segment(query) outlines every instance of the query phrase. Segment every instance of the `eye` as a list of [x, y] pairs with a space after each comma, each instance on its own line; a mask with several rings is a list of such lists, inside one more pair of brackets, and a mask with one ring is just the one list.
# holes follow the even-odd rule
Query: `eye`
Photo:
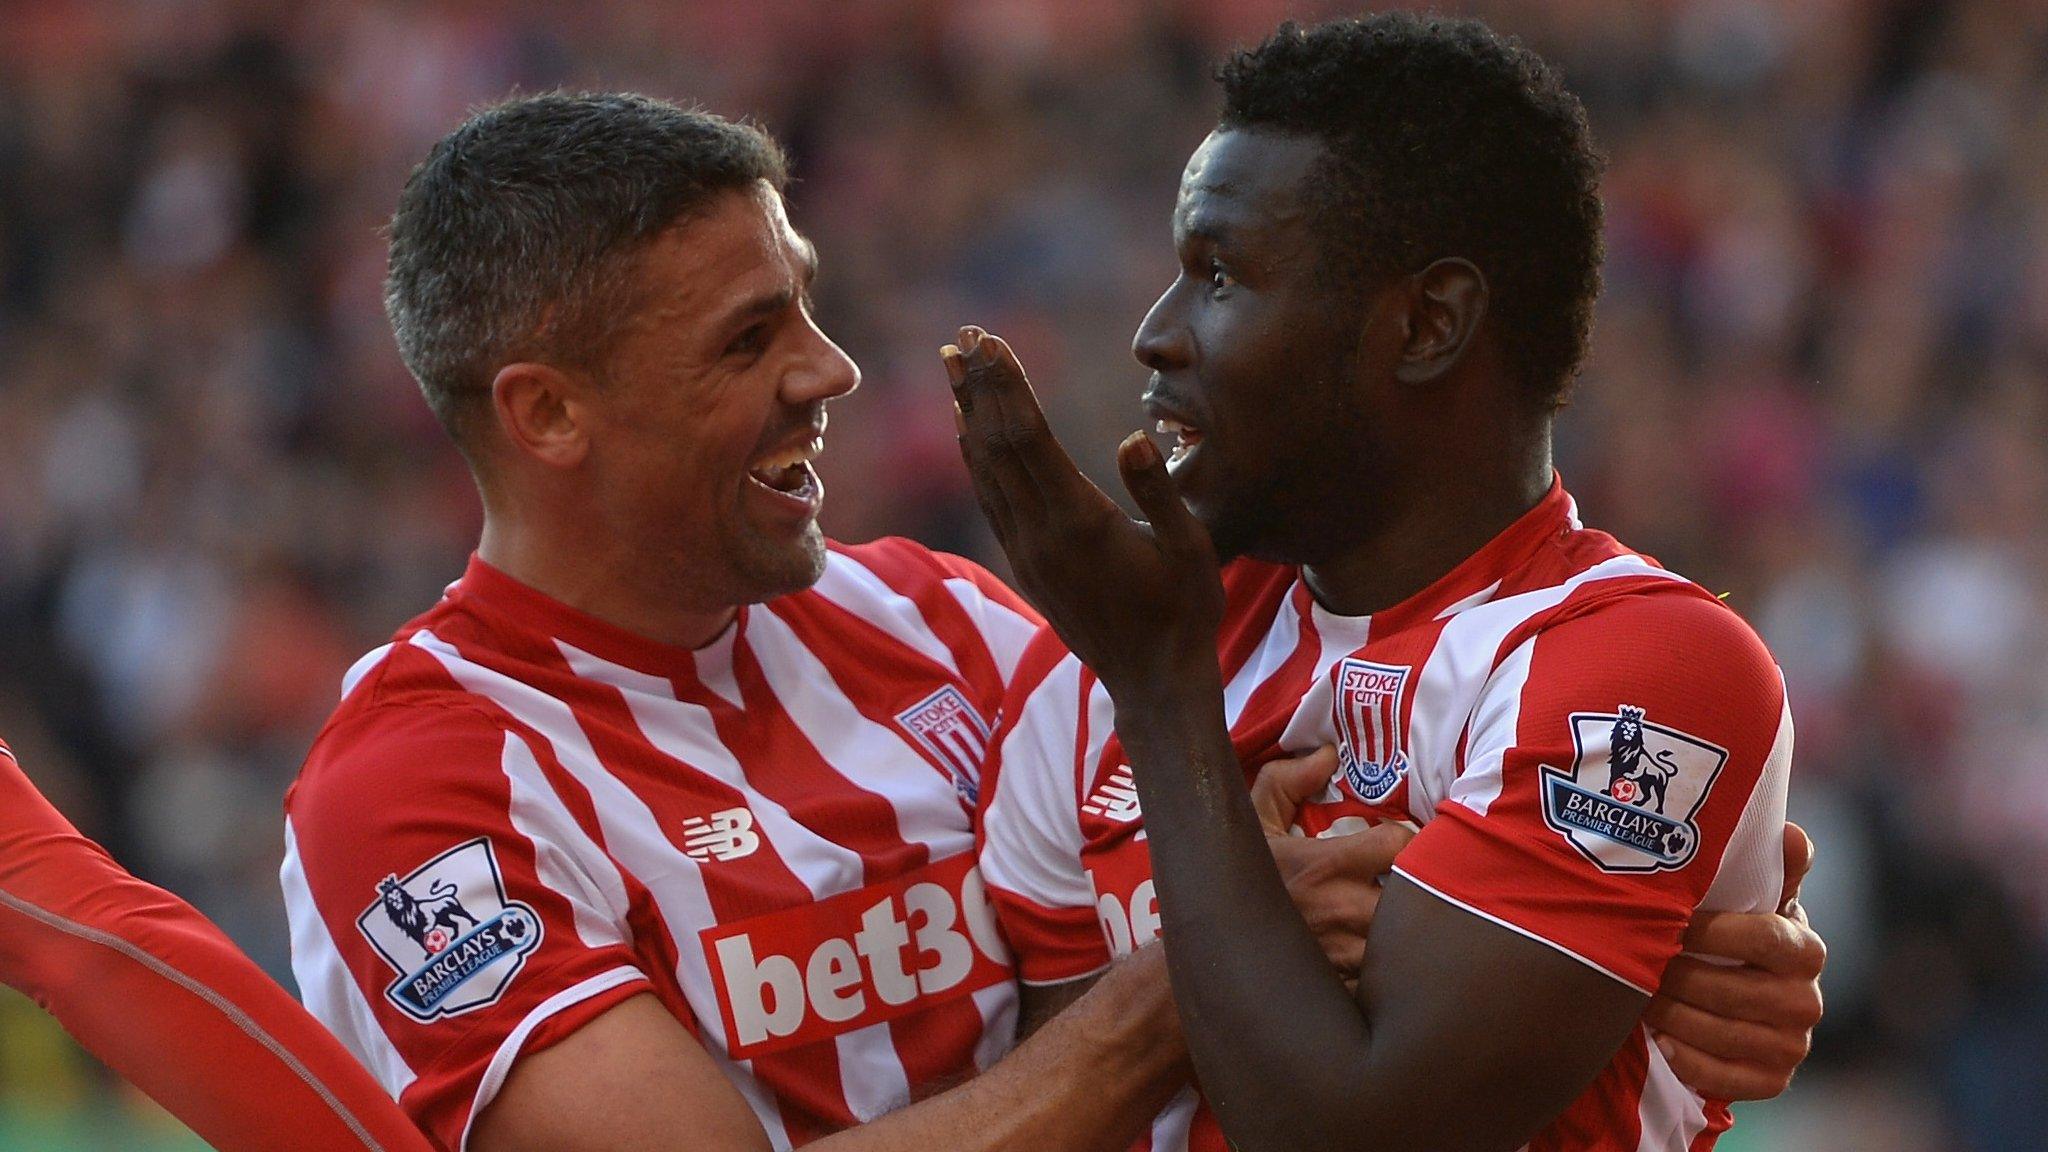
[[1209, 283], [1212, 291], [1219, 292], [1235, 286], [1237, 282], [1233, 276], [1224, 268], [1220, 261], [1213, 258], [1209, 261], [1208, 270]]
[[769, 337], [769, 325], [764, 322], [751, 325], [731, 341], [725, 349], [725, 356], [753, 355], [763, 351], [767, 345]]

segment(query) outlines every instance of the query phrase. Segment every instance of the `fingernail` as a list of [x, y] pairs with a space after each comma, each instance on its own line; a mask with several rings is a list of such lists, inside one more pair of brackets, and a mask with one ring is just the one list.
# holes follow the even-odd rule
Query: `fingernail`
[[1120, 446], [1119, 455], [1127, 454], [1130, 461], [1135, 467], [1150, 468], [1158, 462], [1159, 456], [1157, 447], [1141, 429], [1130, 434]]
[[1655, 1042], [1658, 1049], [1665, 1058], [1667, 1062], [1675, 1056], [1675, 1048], [1671, 1041], [1660, 1035]]
[[978, 350], [981, 344], [984, 332], [976, 326], [969, 325], [962, 328], [960, 334], [959, 346], [963, 354], [972, 355]]

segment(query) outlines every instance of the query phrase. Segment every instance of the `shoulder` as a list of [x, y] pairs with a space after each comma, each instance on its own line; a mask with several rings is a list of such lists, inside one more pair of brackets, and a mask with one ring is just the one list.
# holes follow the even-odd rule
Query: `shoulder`
[[915, 541], [900, 537], [886, 537], [854, 546], [831, 541], [826, 580], [839, 576], [863, 577], [878, 582], [898, 594], [916, 598], [920, 592], [943, 591], [994, 601], [1008, 607], [1029, 612], [1021, 598], [984, 567], [963, 557], [930, 549]]
[[436, 805], [452, 804], [465, 789], [497, 775], [515, 726], [492, 706], [458, 687], [430, 654], [401, 641], [369, 654], [351, 671], [345, 696], [317, 736], [286, 799], [286, 810], [298, 825], [330, 819], [352, 821], [398, 805], [417, 806], [421, 796], [432, 793]]
[[1651, 707], [1668, 716], [1731, 735], [1744, 730], [1776, 731], [1785, 700], [1783, 681], [1773, 657], [1753, 628], [1727, 606], [1689, 581], [1630, 581], [1569, 599], [1531, 624], [1522, 638], [1509, 638], [1501, 679], [1518, 692], [1524, 712], [1566, 711], [1593, 706]]

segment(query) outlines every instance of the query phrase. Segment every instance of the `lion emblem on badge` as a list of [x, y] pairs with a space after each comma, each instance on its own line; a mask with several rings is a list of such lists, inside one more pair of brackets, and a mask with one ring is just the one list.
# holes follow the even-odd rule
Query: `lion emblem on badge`
[[460, 934], [461, 922], [465, 920], [472, 929], [478, 925], [477, 919], [464, 908], [453, 885], [437, 880], [433, 884], [426, 899], [417, 898], [405, 889], [394, 872], [377, 884], [384, 910], [391, 921], [419, 946], [431, 953], [442, 951]]
[[1664, 813], [1667, 788], [1671, 779], [1679, 773], [1679, 767], [1669, 750], [1660, 749], [1653, 753], [1646, 749], [1643, 726], [1644, 708], [1622, 705], [1613, 724], [1609, 744], [1607, 794], [1624, 803], [1643, 805], [1652, 799], [1657, 813]]

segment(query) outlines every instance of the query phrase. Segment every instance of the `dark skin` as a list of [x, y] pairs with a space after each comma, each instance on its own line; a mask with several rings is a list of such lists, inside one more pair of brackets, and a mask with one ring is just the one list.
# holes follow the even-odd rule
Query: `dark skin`
[[1223, 609], [1218, 556], [1244, 554], [1299, 564], [1318, 601], [1339, 614], [1364, 615], [1396, 604], [1441, 577], [1539, 501], [1550, 483], [1550, 411], [1528, 399], [1486, 326], [1489, 286], [1476, 265], [1453, 257], [1355, 292], [1335, 287], [1316, 259], [1316, 234], [1303, 190], [1323, 146], [1304, 137], [1226, 131], [1212, 135], [1190, 161], [1174, 219], [1183, 272], [1141, 327], [1134, 350], [1154, 374], [1146, 409], [1194, 432], [1171, 472], [1151, 441], [1136, 433], [1118, 449], [1119, 472], [1148, 522], [1135, 522], [1076, 471], [1049, 432], [1012, 353], [1000, 340], [969, 328], [949, 357], [966, 456], [981, 502], [1025, 590], [1110, 693], [1146, 815], [1177, 1003], [1199, 1078], [1225, 1130], [1240, 1149], [1515, 1149], [1582, 1092], [1644, 1015], [1645, 995], [1589, 966], [1448, 903], [1394, 875], [1385, 882], [1355, 993], [1347, 989], [1290, 900], [1228, 740], [1215, 649]]

